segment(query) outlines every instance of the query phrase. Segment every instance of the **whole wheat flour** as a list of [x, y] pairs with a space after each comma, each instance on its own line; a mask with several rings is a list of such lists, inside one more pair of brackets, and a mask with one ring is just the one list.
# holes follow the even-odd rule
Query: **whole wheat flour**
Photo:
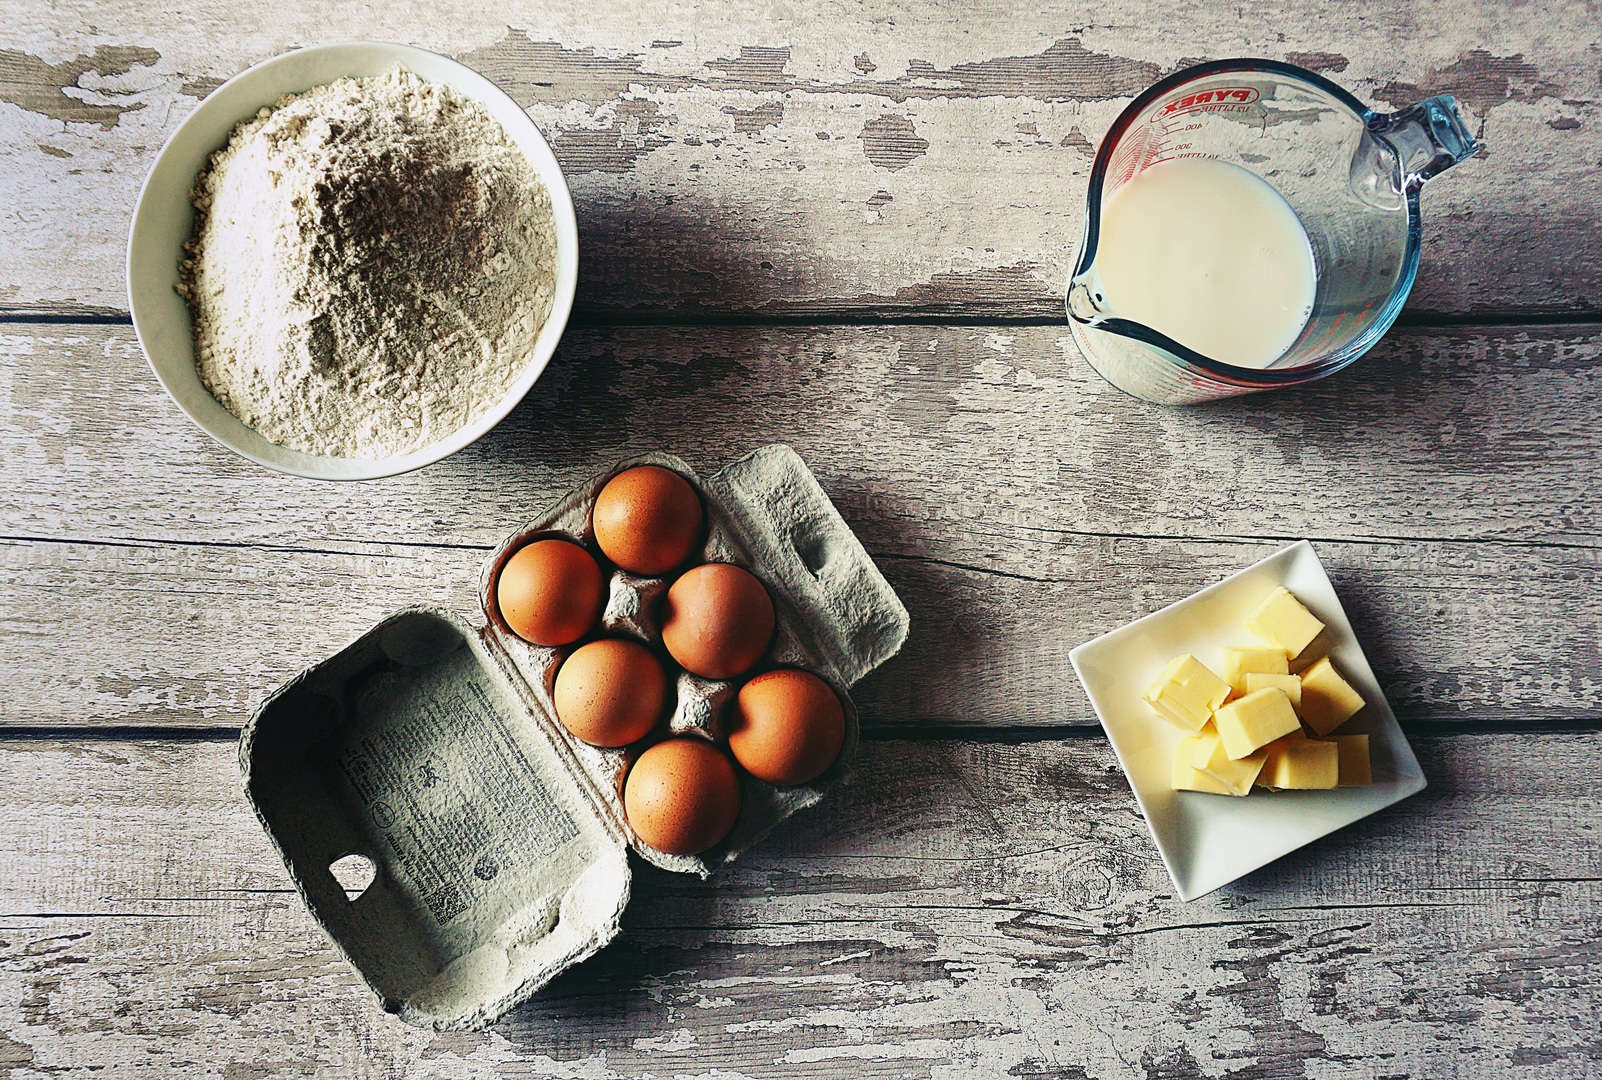
[[451, 89], [397, 69], [378, 78], [340, 80], [285, 99], [237, 126], [190, 193], [199, 216], [178, 287], [192, 309], [198, 373], [212, 394], [238, 418], [274, 443], [315, 454], [372, 459], [407, 453], [450, 435], [501, 401], [522, 370], [552, 306], [556, 268], [554, 228], [549, 193], [520, 150], [486, 109]]

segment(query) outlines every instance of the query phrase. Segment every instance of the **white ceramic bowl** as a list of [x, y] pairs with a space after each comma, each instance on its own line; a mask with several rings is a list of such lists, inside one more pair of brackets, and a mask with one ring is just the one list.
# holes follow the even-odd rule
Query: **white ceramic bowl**
[[[1311, 543], [1303, 540], [1187, 598], [1071, 650], [1070, 659], [1109, 738], [1181, 899], [1190, 902], [1319, 838], [1423, 790], [1427, 783]], [[1171, 790], [1170, 767], [1181, 733], [1147, 706], [1140, 695], [1173, 656], [1189, 652], [1214, 671], [1221, 670], [1222, 647], [1254, 641], [1241, 625], [1245, 614], [1278, 585], [1288, 588], [1326, 627], [1306, 655], [1328, 655], [1340, 673], [1363, 695], [1366, 705], [1337, 732], [1369, 734], [1373, 784], [1325, 791], [1254, 792], [1245, 798]]]
[[[570, 314], [577, 281], [579, 243], [570, 191], [553, 154], [530, 118], [510, 97], [482, 75], [446, 57], [409, 46], [375, 41], [313, 46], [273, 57], [238, 74], [206, 97], [167, 140], [144, 183], [134, 215], [127, 253], [128, 294], [134, 327], [156, 377], [181, 409], [212, 438], [247, 458], [282, 472], [333, 481], [372, 479], [401, 473], [441, 460], [475, 441], [502, 420], [530, 390], [552, 357]], [[557, 273], [552, 309], [518, 380], [494, 407], [471, 424], [431, 445], [400, 456], [374, 460], [318, 456], [275, 445], [239, 420], [213, 398], [199, 378], [194, 361], [190, 312], [175, 290], [185, 241], [193, 234], [194, 213], [188, 194], [211, 153], [223, 146], [235, 124], [281, 98], [345, 77], [378, 76], [398, 66], [452, 88], [485, 107], [522, 151], [549, 190], [556, 233]]]

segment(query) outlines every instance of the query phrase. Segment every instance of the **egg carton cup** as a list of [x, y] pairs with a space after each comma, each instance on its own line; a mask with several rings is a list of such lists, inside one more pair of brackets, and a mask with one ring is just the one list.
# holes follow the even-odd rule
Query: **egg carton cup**
[[[848, 688], [899, 650], [909, 629], [906, 610], [793, 449], [764, 447], [702, 480], [681, 459], [652, 453], [622, 461], [511, 534], [485, 562], [479, 578], [483, 626], [434, 607], [399, 609], [341, 651], [276, 689], [252, 716], [241, 736], [240, 763], [248, 798], [312, 914], [388, 1011], [413, 1024], [440, 1029], [481, 1028], [616, 937], [631, 886], [628, 849], [663, 869], [708, 876], [797, 810], [815, 804], [848, 771], [860, 731]], [[633, 756], [659, 738], [678, 733], [724, 743], [723, 712], [745, 678], [776, 667], [802, 667], [829, 682], [845, 706], [846, 738], [836, 762], [814, 782], [787, 788], [742, 773], [742, 809], [728, 838], [701, 856], [674, 856], [649, 847], [626, 825], [620, 785]], [[672, 577], [642, 578], [612, 569], [595, 548], [589, 514], [599, 490], [618, 472], [646, 463], [674, 470], [696, 488], [706, 512], [707, 535], [696, 562], [733, 562], [758, 576], [774, 601], [777, 628], [766, 656], [740, 680], [709, 681], [678, 670], [662, 649], [658, 611]], [[652, 735], [631, 747], [604, 750], [576, 739], [557, 721], [551, 695], [555, 672], [576, 644], [558, 649], [530, 645], [503, 624], [494, 599], [499, 572], [511, 552], [547, 535], [579, 541], [611, 572], [602, 624], [584, 639], [625, 635], [643, 641], [675, 672], [673, 707]], [[354, 859], [372, 869], [371, 883], [342, 881], [338, 866]]]

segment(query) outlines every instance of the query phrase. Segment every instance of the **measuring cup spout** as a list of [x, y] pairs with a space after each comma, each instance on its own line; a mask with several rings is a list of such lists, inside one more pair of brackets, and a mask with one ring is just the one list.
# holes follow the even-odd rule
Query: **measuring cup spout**
[[1368, 123], [1370, 131], [1393, 149], [1397, 156], [1404, 190], [1415, 190], [1427, 180], [1479, 151], [1480, 145], [1463, 120], [1454, 97], [1449, 94], [1432, 97], [1392, 114], [1375, 116]]

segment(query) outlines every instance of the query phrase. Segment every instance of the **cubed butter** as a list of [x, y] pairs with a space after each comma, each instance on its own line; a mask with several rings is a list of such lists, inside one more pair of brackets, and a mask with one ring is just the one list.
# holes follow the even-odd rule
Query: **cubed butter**
[[1315, 734], [1326, 737], [1363, 707], [1364, 701], [1361, 695], [1342, 678], [1328, 658], [1323, 657], [1302, 672], [1302, 717]]
[[1244, 618], [1245, 626], [1252, 633], [1263, 640], [1284, 650], [1288, 659], [1298, 656], [1324, 628], [1324, 624], [1311, 614], [1287, 588], [1278, 587]]
[[1172, 659], [1142, 696], [1157, 712], [1187, 734], [1193, 734], [1202, 728], [1216, 708], [1223, 703], [1229, 692], [1230, 686], [1189, 654], [1183, 654]]
[[1339, 748], [1332, 742], [1293, 735], [1276, 741], [1264, 749], [1266, 760], [1256, 781], [1262, 786], [1282, 790], [1334, 789], [1337, 785], [1339, 773]]
[[1266, 749], [1238, 759], [1231, 758], [1219, 738], [1197, 737], [1192, 744], [1190, 763], [1195, 770], [1222, 786], [1229, 795], [1247, 796], [1266, 760]]
[[1247, 693], [1268, 687], [1276, 687], [1284, 691], [1289, 698], [1294, 709], [1300, 712], [1302, 684], [1299, 677], [1289, 674], [1282, 675], [1257, 672], [1249, 672], [1244, 676]]
[[1366, 786], [1372, 784], [1369, 738], [1368, 734], [1332, 735], [1326, 740], [1335, 744], [1338, 751], [1338, 786]]
[[1213, 717], [1223, 748], [1231, 759], [1242, 759], [1283, 735], [1302, 730], [1300, 723], [1285, 691], [1274, 687], [1269, 687], [1251, 693], [1216, 710]]
[[1247, 673], [1288, 674], [1288, 659], [1283, 650], [1276, 646], [1226, 646], [1223, 650], [1224, 680], [1243, 696], [1249, 692], [1244, 679]]
[[1171, 786], [1175, 791], [1191, 791], [1226, 795], [1235, 793], [1206, 773], [1196, 769], [1192, 764], [1192, 755], [1196, 745], [1204, 741], [1204, 736], [1192, 736], [1180, 740], [1174, 755], [1172, 767]]

